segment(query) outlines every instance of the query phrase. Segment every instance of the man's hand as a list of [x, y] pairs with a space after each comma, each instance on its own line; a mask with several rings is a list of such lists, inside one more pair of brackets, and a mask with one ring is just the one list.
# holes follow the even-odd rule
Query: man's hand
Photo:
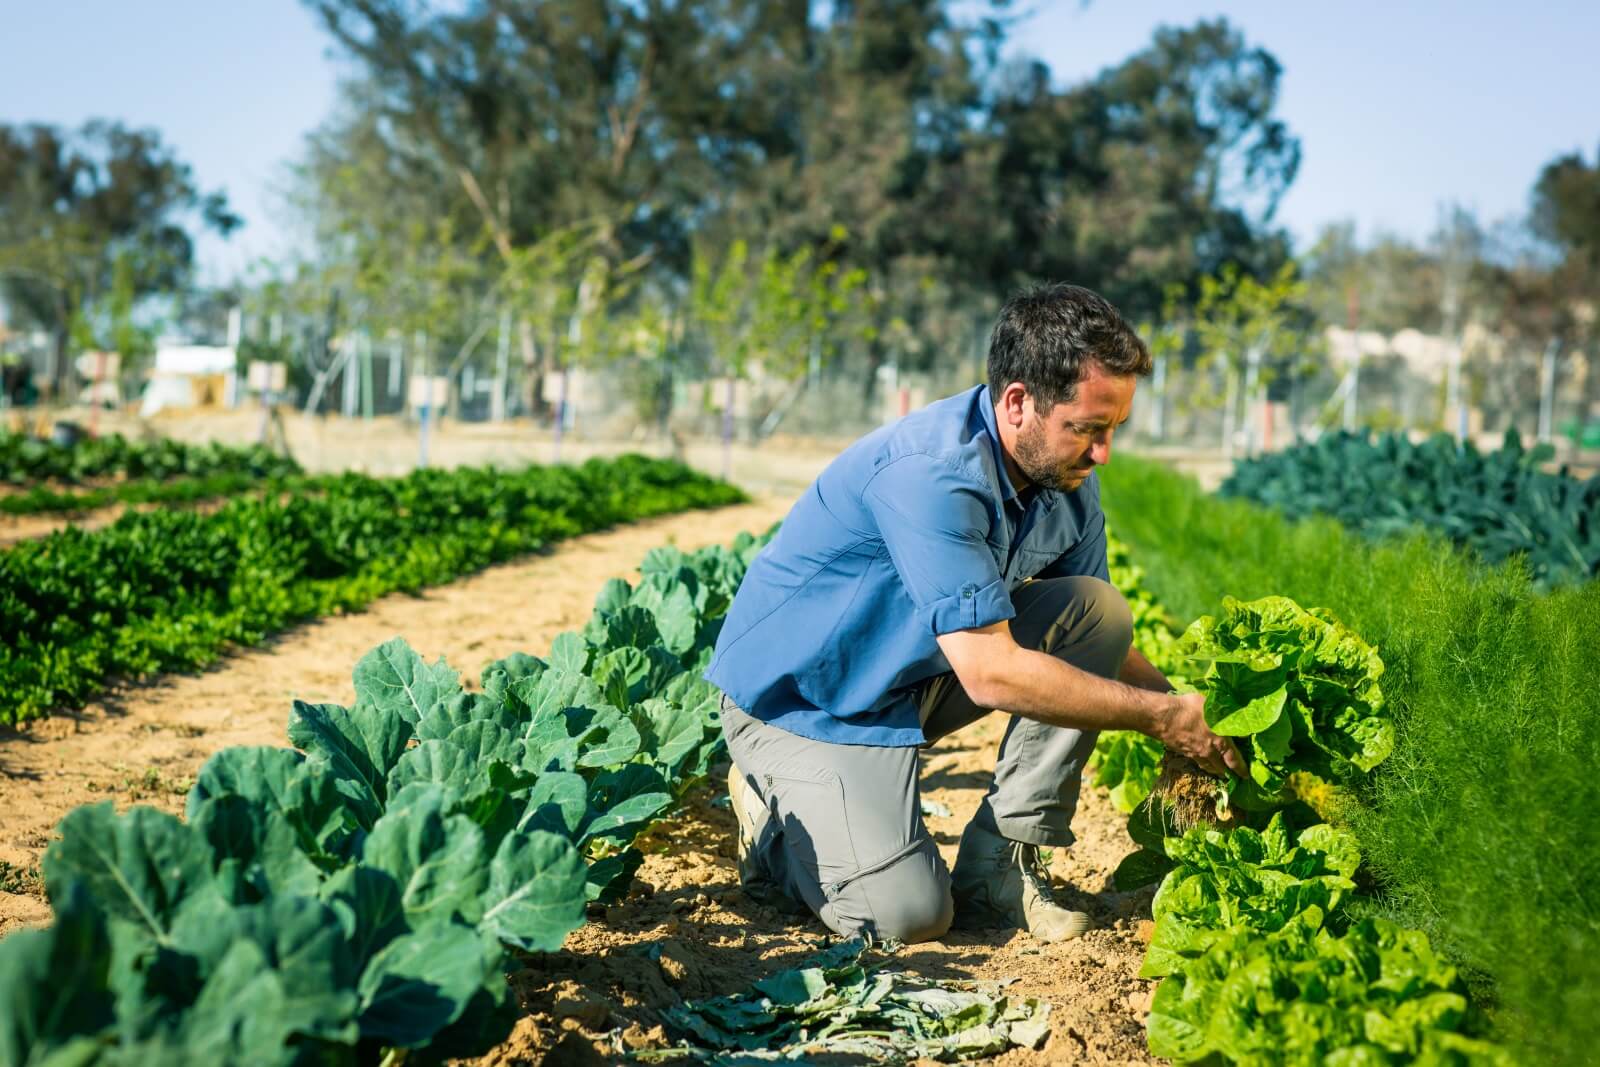
[[1205, 699], [1201, 693], [1173, 694], [1173, 708], [1159, 725], [1155, 736], [1171, 751], [1194, 760], [1206, 772], [1216, 777], [1224, 777], [1229, 769], [1241, 777], [1248, 775], [1246, 764], [1231, 739], [1214, 734], [1206, 723], [1203, 714]]

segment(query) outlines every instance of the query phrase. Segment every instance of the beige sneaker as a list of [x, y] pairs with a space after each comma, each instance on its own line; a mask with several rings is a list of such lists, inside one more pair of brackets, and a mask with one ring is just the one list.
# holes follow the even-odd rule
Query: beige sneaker
[[1056, 942], [1078, 937], [1091, 927], [1088, 913], [1071, 910], [1054, 899], [1050, 878], [1036, 845], [1011, 841], [970, 823], [964, 831], [952, 875], [953, 889], [958, 915], [968, 922], [993, 918], [1026, 930], [1044, 942]]
[[753, 882], [766, 880], [754, 862], [753, 853], [759, 832], [757, 814], [763, 807], [737, 766], [730, 766], [728, 781], [730, 805], [738, 823], [737, 846], [737, 867], [741, 882], [747, 885]]
[[742, 888], [754, 900], [794, 915], [810, 915], [809, 909], [802, 903], [790, 897], [762, 866], [755, 855], [755, 846], [765, 821], [770, 817], [761, 800], [735, 765], [730, 768], [728, 782], [730, 805], [738, 824], [736, 851], [738, 872]]

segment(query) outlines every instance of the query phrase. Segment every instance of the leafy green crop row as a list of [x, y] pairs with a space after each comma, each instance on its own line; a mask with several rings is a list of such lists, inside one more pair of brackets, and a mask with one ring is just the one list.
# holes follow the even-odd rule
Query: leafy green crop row
[[1212, 609], [1227, 594], [1249, 599], [1275, 594], [1326, 607], [1383, 652], [1383, 693], [1396, 725], [1395, 752], [1370, 775], [1369, 798], [1345, 811], [1381, 893], [1362, 907], [1425, 933], [1458, 966], [1500, 1040], [1520, 1064], [1584, 1063], [1600, 1043], [1600, 849], [1595, 846], [1594, 813], [1600, 806], [1600, 691], [1593, 679], [1600, 656], [1600, 582], [1539, 593], [1518, 563], [1491, 568], [1436, 536], [1419, 532], [1374, 543], [1324, 516], [1295, 520], [1242, 500], [1218, 500], [1190, 479], [1159, 465], [1121, 455], [1103, 474], [1103, 499], [1110, 521], [1147, 570], [1146, 584], [1177, 617], [1189, 619]]
[[66, 446], [22, 435], [0, 432], [0, 483], [25, 487], [48, 481], [72, 483], [103, 478], [163, 480], [230, 474], [261, 478], [301, 473], [295, 461], [258, 445], [232, 447], [219, 444], [192, 445], [169, 439], [139, 443], [115, 434], [91, 438]]
[[[1105, 731], [1100, 734], [1086, 766], [1092, 784], [1107, 790], [1115, 807], [1126, 814], [1133, 811], [1147, 797], [1156, 784], [1164, 748], [1160, 742], [1137, 731]], [[1172, 629], [1165, 612], [1145, 586], [1143, 570], [1132, 562], [1128, 546], [1108, 532], [1108, 566], [1112, 584], [1122, 592], [1132, 611], [1135, 647], [1176, 685], [1183, 689], [1182, 662], [1176, 652], [1178, 636]]]
[[1165, 877], [1153, 903], [1155, 927], [1141, 976], [1164, 979], [1156, 993], [1148, 1022], [1150, 1051], [1184, 1062], [1217, 1058], [1240, 1065], [1509, 1064], [1503, 1049], [1460, 1033], [1469, 1007], [1457, 970], [1437, 956], [1426, 935], [1378, 917], [1354, 918], [1349, 910], [1361, 857], [1352, 835], [1324, 824], [1311, 825], [1292, 838], [1281, 812], [1260, 832], [1241, 826], [1226, 832], [1197, 828], [1163, 843], [1176, 867]]
[[80, 808], [67, 817], [42, 866], [57, 923], [0, 941], [0, 1067], [149, 1063], [286, 1065], [397, 1062], [394, 1050], [414, 1050], [407, 1063], [480, 1054], [506, 1037], [517, 1014], [504, 977], [507, 948], [554, 951], [583, 920], [586, 902], [621, 896], [641, 860], [631, 841], [704, 773], [721, 745], [716, 693], [700, 678], [733, 591], [760, 543], [744, 535], [730, 550], [655, 550], [645, 559], [639, 584], [608, 583], [584, 632], [561, 635], [545, 659], [519, 654], [488, 664], [474, 693], [442, 662], [430, 665], [398, 639], [372, 651], [355, 666], [355, 706], [295, 704], [288, 734], [298, 750], [246, 746], [217, 752], [200, 772], [182, 821], [145, 807], [115, 815], [109, 804]]
[[1499, 451], [1482, 455], [1469, 443], [1459, 447], [1449, 436], [1438, 435], [1417, 446], [1398, 433], [1372, 440], [1367, 434], [1331, 433], [1314, 442], [1241, 461], [1220, 489], [1221, 495], [1249, 499], [1277, 508], [1293, 518], [1315, 512], [1330, 514], [1346, 525], [1371, 536], [1393, 535], [1419, 525], [1476, 551], [1491, 564], [1522, 554], [1535, 581], [1545, 585], [1579, 582], [1600, 576], [1600, 476], [1582, 482], [1564, 473], [1549, 474], [1539, 468], [1553, 453], [1548, 445], [1525, 451], [1514, 429]]
[[248, 492], [269, 493], [315, 491], [320, 484], [328, 480], [296, 475], [260, 477], [254, 474], [224, 473], [166, 480], [145, 479], [96, 488], [62, 490], [40, 485], [15, 493], [0, 495], [0, 514], [17, 515], [52, 514], [76, 514], [116, 504], [183, 504], [222, 498]]
[[110, 679], [203, 666], [229, 645], [250, 645], [296, 621], [363, 606], [388, 591], [414, 591], [541, 547], [553, 540], [664, 512], [724, 504], [743, 499], [739, 491], [672, 462], [629, 456], [572, 467], [530, 468], [515, 472], [485, 469], [423, 470], [395, 480], [348, 474], [319, 480], [316, 495], [238, 499], [209, 515], [170, 510], [125, 515], [111, 526], [90, 533], [74, 527], [0, 552], [0, 722], [16, 722], [88, 699]]
[[1353, 923], [1346, 910], [1361, 860], [1355, 837], [1322, 822], [1288, 790], [1290, 776], [1353, 785], [1391, 753], [1394, 732], [1377, 682], [1384, 668], [1375, 651], [1323, 610], [1305, 611], [1283, 597], [1242, 604], [1228, 597], [1219, 616], [1197, 619], [1177, 645], [1178, 656], [1205, 669], [1186, 673], [1207, 697], [1207, 720], [1215, 731], [1238, 738], [1250, 765], [1250, 777], [1222, 785], [1234, 818], [1247, 822], [1225, 832], [1198, 825], [1180, 836], [1170, 832], [1159, 790], [1131, 817], [1128, 830], [1142, 849], [1119, 865], [1115, 880], [1121, 889], [1163, 878], [1153, 904], [1154, 931], [1141, 975], [1163, 979], [1148, 1022], [1151, 1052], [1183, 1061], [1222, 1059], [1236, 1064], [1497, 1064], [1506, 1062], [1501, 1049], [1459, 1034], [1468, 1004], [1455, 969], [1437, 958], [1425, 934], [1376, 918]]

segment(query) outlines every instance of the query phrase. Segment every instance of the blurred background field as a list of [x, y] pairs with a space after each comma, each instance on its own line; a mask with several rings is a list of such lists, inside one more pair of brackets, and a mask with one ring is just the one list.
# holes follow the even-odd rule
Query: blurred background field
[[[839, 442], [981, 379], [988, 323], [1017, 286], [1054, 278], [1096, 287], [1142, 327], [1158, 358], [1124, 438], [1145, 450], [1194, 458], [1204, 473], [1331, 429], [1445, 433], [1492, 448], [1511, 427], [1587, 472], [1600, 454], [1599, 163], [1592, 117], [1594, 13], [1578, 5], [1536, 5], [1510, 28], [1491, 5], [1466, 5], [1448, 23], [1358, 4], [1333, 23], [1247, 3], [1221, 17], [1192, 5], [857, 3], [832, 5], [314, 2], [228, 12], [182, 3], [156, 14], [106, 4], [12, 19], [17, 56], [0, 77], [0, 394], [15, 429], [126, 427], [188, 440], [279, 441], [270, 405], [307, 467], [399, 471], [407, 462], [384, 417], [410, 427], [417, 462], [477, 458], [491, 448], [563, 459], [628, 444], [722, 463], [706, 439], [784, 454], [795, 436]], [[180, 61], [152, 70], [143, 41]], [[52, 72], [88, 62], [98, 75], [63, 79]], [[1493, 63], [1518, 78], [1482, 78]], [[423, 426], [444, 451], [427, 456]]]

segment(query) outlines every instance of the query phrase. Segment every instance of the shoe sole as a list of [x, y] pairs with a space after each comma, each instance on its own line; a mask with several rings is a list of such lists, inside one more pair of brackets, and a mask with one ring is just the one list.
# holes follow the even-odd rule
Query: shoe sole
[[1056, 943], [1078, 938], [1093, 928], [1092, 918], [1086, 913], [1073, 911], [1066, 912], [1072, 917], [1066, 921], [1064, 932], [1053, 938], [1046, 938], [1036, 933], [1024, 922], [1019, 922], [1006, 912], [984, 902], [957, 896], [954, 901], [954, 916], [951, 928], [969, 931], [983, 931], [1007, 929], [1020, 929], [1047, 943]]
[[728, 781], [730, 806], [735, 816], [738, 829], [736, 844], [737, 867], [742, 883], [748, 883], [755, 880], [750, 855], [755, 843], [755, 824], [746, 807], [752, 798], [750, 787], [736, 766], [730, 766]]
[[741, 886], [753, 901], [794, 916], [811, 916], [811, 911], [804, 904], [792, 898], [764, 872], [756, 870], [751, 855], [755, 840], [755, 826], [746, 806], [756, 799], [754, 792], [735, 766], [729, 770], [728, 788], [731, 808], [735, 816], [738, 829], [736, 840], [737, 871]]

